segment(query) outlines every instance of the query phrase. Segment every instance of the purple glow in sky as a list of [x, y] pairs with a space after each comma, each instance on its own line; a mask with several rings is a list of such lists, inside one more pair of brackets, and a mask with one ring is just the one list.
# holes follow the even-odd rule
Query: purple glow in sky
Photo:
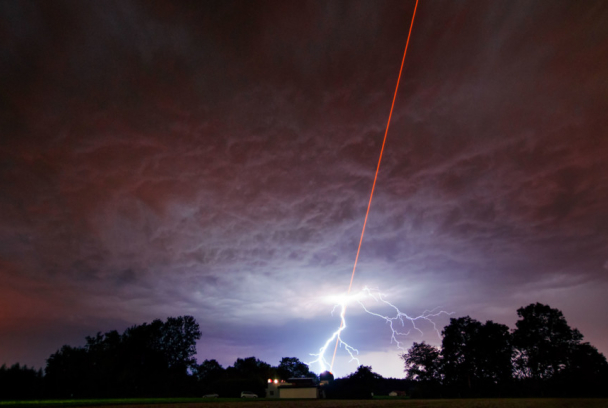
[[[85, 336], [177, 315], [193, 315], [204, 333], [198, 344], [198, 361], [214, 358], [227, 367], [239, 357], [253, 356], [274, 365], [288, 355], [308, 362], [339, 322], [324, 297], [346, 293], [414, 3], [409, 1], [208, 1], [204, 2], [126, 1], [0, 2], [0, 364], [18, 362], [43, 368], [46, 358], [64, 344], [81, 345]], [[608, 3], [600, 1], [420, 1], [352, 291], [376, 287], [404, 312], [415, 315], [438, 306], [460, 315], [514, 326], [517, 308], [539, 301], [562, 310], [569, 323], [604, 354], [608, 353], [608, 170]], [[359, 361], [384, 376], [403, 377], [403, 366], [385, 323], [352, 306], [345, 338], [360, 350]], [[354, 371], [357, 367], [341, 352], [333, 370], [338, 377]], [[441, 341], [429, 326], [423, 336], [413, 333], [403, 341]], [[449, 317], [436, 320], [442, 328]]]

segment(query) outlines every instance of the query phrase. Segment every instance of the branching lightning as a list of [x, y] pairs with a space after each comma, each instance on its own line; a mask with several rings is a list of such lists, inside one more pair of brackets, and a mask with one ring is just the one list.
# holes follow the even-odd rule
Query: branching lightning
[[356, 361], [358, 365], [360, 364], [359, 359], [354, 355], [359, 353], [358, 350], [344, 342], [341, 337], [341, 333], [346, 327], [345, 315], [346, 309], [347, 301], [342, 302], [342, 303], [334, 305], [333, 313], [337, 307], [340, 307], [340, 315], [341, 323], [339, 329], [333, 333], [331, 337], [327, 339], [324, 345], [320, 349], [318, 354], [310, 354], [317, 359], [305, 364], [310, 365], [317, 363], [321, 366], [321, 372], [326, 371], [328, 366], [331, 367], [331, 365], [325, 358], [325, 354], [328, 347], [336, 340], [337, 344], [341, 347], [343, 346], [350, 356], [352, 361]]
[[[410, 335], [413, 330], [423, 335], [423, 332], [417, 323], [424, 322], [429, 323], [439, 338], [440, 333], [434, 320], [432, 319], [444, 315], [449, 315], [452, 313], [437, 309], [429, 310], [425, 310], [422, 314], [415, 316], [411, 316], [399, 310], [399, 308], [387, 300], [385, 296], [379, 290], [366, 287], [361, 291], [354, 295], [348, 295], [332, 298], [334, 305], [332, 315], [338, 308], [340, 311], [340, 326], [326, 341], [317, 354], [310, 354], [316, 358], [307, 365], [319, 364], [321, 373], [329, 369], [331, 372], [332, 364], [326, 360], [326, 351], [335, 340], [339, 347], [343, 347], [350, 356], [350, 362], [355, 361], [359, 366], [360, 364], [358, 357], [359, 351], [355, 348], [344, 341], [342, 337], [342, 333], [347, 327], [345, 316], [347, 305], [354, 303], [359, 304], [364, 311], [385, 321], [389, 327], [390, 333], [391, 344], [396, 344], [397, 349], [404, 350], [403, 343], [399, 338]], [[373, 309], [365, 304], [364, 300], [372, 300], [376, 305], [388, 307], [393, 313], [388, 314], [383, 314], [373, 311]], [[406, 332], [398, 331], [405, 327], [408, 322], [411, 326]]]

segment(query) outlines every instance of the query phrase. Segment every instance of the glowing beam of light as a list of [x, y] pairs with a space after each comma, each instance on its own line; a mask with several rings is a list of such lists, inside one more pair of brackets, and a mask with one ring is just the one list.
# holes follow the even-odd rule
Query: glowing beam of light
[[[398, 91], [399, 85], [410, 40], [415, 17], [418, 4], [418, 0], [416, 0], [410, 26], [404, 51], [398, 77], [386, 127], [382, 145], [373, 183], [365, 217], [359, 243], [348, 289], [348, 294], [350, 294], [354, 278], [363, 238], [375, 188], [381, 162], [389, 128]], [[330, 367], [330, 372], [333, 368], [335, 358], [339, 343], [340, 338], [338, 334]], [[341, 326], [337, 333], [341, 332], [342, 326]]]
[[[339, 296], [330, 298], [335, 302], [332, 312], [332, 316], [336, 309], [340, 307], [340, 317], [341, 323], [339, 329], [334, 332], [330, 338], [328, 338], [317, 354], [310, 354], [317, 359], [307, 363], [308, 365], [319, 364], [322, 372], [326, 371], [329, 365], [331, 371], [332, 367], [326, 359], [325, 354], [328, 348], [334, 340], [341, 347], [343, 346], [351, 358], [349, 361], [356, 361], [359, 366], [361, 361], [354, 355], [359, 354], [358, 350], [345, 342], [342, 338], [342, 332], [347, 328], [345, 317], [346, 308], [349, 303], [358, 303], [366, 313], [384, 320], [389, 325], [391, 344], [396, 344], [397, 349], [404, 350], [399, 337], [408, 336], [413, 329], [422, 335], [423, 332], [417, 323], [423, 321], [429, 323], [440, 339], [440, 333], [434, 320], [432, 319], [444, 315], [451, 315], [452, 313], [437, 309], [423, 311], [420, 315], [412, 316], [400, 311], [399, 308], [387, 300], [379, 290], [366, 287], [361, 291], [354, 295]], [[382, 314], [373, 311], [362, 302], [367, 299], [371, 299], [378, 305], [387, 307], [393, 312], [390, 314]], [[405, 327], [408, 321], [412, 328], [402, 333], [397, 326]]]

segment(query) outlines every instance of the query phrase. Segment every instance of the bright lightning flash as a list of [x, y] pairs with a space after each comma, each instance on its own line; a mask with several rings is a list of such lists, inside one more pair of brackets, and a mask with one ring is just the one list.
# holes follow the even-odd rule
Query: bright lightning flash
[[[440, 333], [434, 320], [432, 319], [442, 315], [450, 315], [450, 312], [433, 310], [426, 310], [421, 314], [417, 316], [411, 316], [402, 312], [394, 305], [385, 299], [385, 296], [376, 289], [372, 289], [365, 287], [362, 291], [354, 295], [349, 295], [329, 296], [324, 299], [334, 304], [332, 315], [339, 307], [340, 311], [340, 327], [326, 341], [317, 354], [310, 354], [316, 358], [307, 365], [319, 364], [322, 373], [331, 368], [331, 364], [326, 360], [325, 355], [328, 348], [337, 340], [339, 346], [344, 348], [351, 357], [350, 362], [355, 361], [359, 366], [361, 361], [356, 357], [359, 353], [359, 351], [342, 340], [341, 334], [345, 330], [347, 326], [345, 318], [346, 308], [349, 304], [358, 303], [366, 313], [383, 319], [389, 326], [391, 334], [391, 344], [395, 343], [398, 349], [403, 350], [402, 342], [397, 338], [409, 335], [413, 329], [422, 335], [423, 333], [416, 322], [424, 321], [429, 322], [439, 337]], [[394, 311], [389, 316], [371, 311], [362, 301], [367, 299], [371, 299], [377, 303], [387, 306]], [[405, 327], [407, 322], [411, 323], [411, 328], [405, 332], [399, 332], [398, 326]]]

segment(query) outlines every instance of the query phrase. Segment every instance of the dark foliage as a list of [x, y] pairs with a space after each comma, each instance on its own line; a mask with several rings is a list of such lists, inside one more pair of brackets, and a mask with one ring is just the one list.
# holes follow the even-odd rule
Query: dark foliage
[[195, 369], [195, 374], [198, 378], [202, 394], [217, 394], [223, 397], [239, 397], [241, 392], [246, 390], [253, 392], [261, 397], [265, 396], [265, 390], [268, 379], [281, 379], [285, 380], [296, 377], [310, 377], [316, 379], [316, 375], [308, 370], [308, 366], [295, 357], [284, 357], [278, 366], [274, 367], [254, 357], [238, 358], [232, 366], [224, 369], [214, 360], [206, 360]]
[[537, 303], [518, 310], [519, 320], [514, 331], [510, 332], [506, 326], [489, 321], [483, 324], [467, 316], [450, 320], [450, 324], [444, 328], [441, 351], [424, 343], [415, 343], [403, 357], [408, 378], [416, 381], [411, 395], [421, 397], [489, 397], [522, 396], [608, 396], [603, 384], [608, 383], [608, 365], [604, 356], [588, 343], [580, 343], [583, 337], [579, 331], [569, 327], [561, 311]]
[[222, 379], [225, 373], [225, 369], [214, 359], [210, 360], [206, 360], [195, 368], [193, 372], [197, 380], [203, 385], [211, 384], [216, 382]]
[[272, 367], [268, 364], [254, 357], [249, 357], [244, 359], [238, 358], [235, 362], [233, 366], [226, 369], [225, 378], [219, 383], [220, 395], [228, 397], [239, 397], [241, 391], [251, 391], [261, 397], [265, 396], [265, 389], [268, 379], [276, 377], [276, 369]]
[[516, 324], [516, 329], [513, 334], [515, 346], [518, 354], [516, 362], [518, 369], [518, 377], [523, 378], [528, 378], [536, 381], [550, 379], [565, 369], [568, 365], [568, 361], [575, 346], [579, 344], [583, 336], [578, 330], [570, 328], [561, 311], [542, 304], [538, 303], [518, 309], [517, 313], [520, 318]]
[[393, 391], [415, 397], [507, 397], [511, 396], [608, 397], [608, 364], [605, 357], [592, 345], [582, 342], [583, 337], [578, 330], [570, 328], [561, 312], [548, 306], [537, 303], [518, 310], [519, 319], [513, 332], [503, 325], [488, 321], [484, 324], [467, 316], [451, 320], [444, 329], [441, 349], [425, 343], [415, 343], [403, 356], [408, 379], [387, 379], [373, 372], [371, 367], [360, 365], [356, 372], [344, 378], [334, 379], [333, 373], [325, 372], [318, 377], [303, 363], [294, 357], [284, 357], [278, 366], [274, 367], [254, 357], [238, 358], [232, 367], [224, 368], [215, 360], [207, 360], [197, 365], [194, 358], [196, 342], [201, 334], [196, 320], [188, 316], [158, 320], [129, 328], [123, 334], [113, 331], [87, 338], [83, 347], [64, 346], [48, 358], [45, 373], [18, 364], [0, 367], [0, 400], [24, 399], [199, 396], [218, 393], [220, 397], [239, 397], [242, 391], [251, 391], [263, 398], [268, 379], [313, 378], [323, 383], [323, 394], [329, 398], [370, 398], [374, 395], [387, 395]]
[[[574, 346], [571, 351], [569, 357], [569, 364], [567, 364], [567, 369], [559, 374], [556, 382], [557, 390], [562, 390], [561, 395], [583, 397], [596, 397], [607, 396], [606, 384], [608, 383], [608, 364], [604, 355], [600, 353], [597, 349], [588, 343], [582, 343]], [[561, 392], [555, 392], [557, 396]]]
[[407, 379], [416, 381], [415, 397], [421, 398], [434, 396], [439, 393], [439, 389], [442, 379], [442, 366], [441, 349], [437, 347], [424, 343], [426, 342], [418, 343], [414, 342], [412, 346], [407, 353], [402, 355], [405, 365], [405, 369], [407, 373]]
[[40, 399], [44, 394], [44, 387], [42, 370], [36, 370], [16, 363], [10, 367], [3, 365], [0, 368], [0, 400]]
[[383, 379], [380, 375], [373, 372], [372, 371], [371, 367], [362, 365], [358, 367], [357, 371], [344, 378], [334, 380], [324, 387], [326, 396], [330, 398], [357, 399], [363, 399], [372, 398], [376, 387]]
[[424, 382], [434, 381], [439, 382], [441, 379], [441, 350], [437, 347], [424, 343], [426, 342], [418, 343], [414, 342], [408, 353], [402, 355], [402, 359], [404, 360], [408, 379]]
[[571, 329], [561, 311], [542, 304], [536, 303], [517, 310], [519, 318], [513, 333], [516, 356], [514, 365], [521, 395], [540, 396], [604, 396], [608, 394], [603, 385], [608, 381], [608, 365], [604, 356], [588, 343], [580, 343], [584, 336], [576, 329]]
[[316, 375], [309, 370], [309, 366], [302, 362], [298, 359], [294, 357], [283, 357], [280, 362], [278, 366], [276, 371], [279, 379], [284, 380], [291, 378], [314, 377], [316, 380]]
[[188, 316], [168, 318], [166, 322], [158, 320], [129, 328], [123, 334], [113, 331], [103, 334], [99, 333], [94, 337], [87, 337], [85, 347], [64, 346], [47, 360], [46, 379], [50, 396], [59, 398], [161, 396], [187, 395], [196, 379], [188, 375], [188, 370], [196, 367], [194, 359], [196, 340], [200, 338], [199, 326], [193, 318]]
[[513, 350], [510, 331], [507, 326], [488, 321], [484, 324], [468, 317], [450, 319], [450, 324], [444, 328], [442, 346], [442, 376], [447, 394], [454, 396], [500, 396], [504, 391], [504, 387], [508, 386], [512, 376], [512, 360]]

